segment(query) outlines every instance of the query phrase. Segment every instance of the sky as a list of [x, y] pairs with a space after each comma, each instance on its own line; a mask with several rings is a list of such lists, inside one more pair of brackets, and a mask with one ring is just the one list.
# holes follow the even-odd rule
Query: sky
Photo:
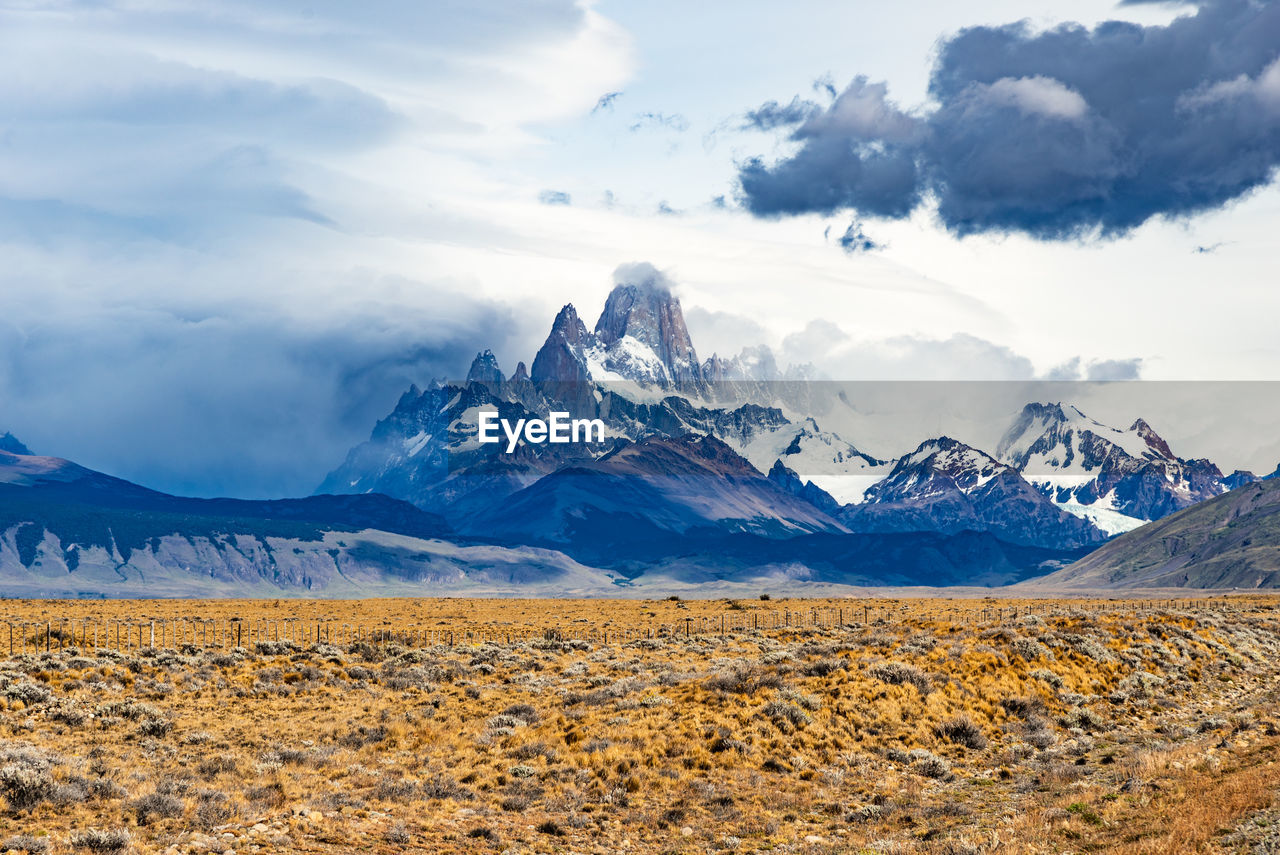
[[309, 493], [411, 383], [460, 374], [478, 349], [493, 348], [505, 370], [533, 355], [563, 303], [594, 321], [620, 265], [647, 261], [674, 281], [701, 357], [762, 343], [835, 379], [1017, 379], [1280, 380], [1272, 235], [1280, 214], [1280, 4], [1225, 0], [1197, 5], [1095, 2], [705, 3], [514, 0], [342, 3], [20, 0], [0, 3], [0, 421], [33, 448], [165, 490], [196, 495], [272, 496]]

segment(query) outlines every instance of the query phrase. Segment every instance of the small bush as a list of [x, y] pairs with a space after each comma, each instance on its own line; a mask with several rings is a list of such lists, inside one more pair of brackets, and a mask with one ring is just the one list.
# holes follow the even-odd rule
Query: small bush
[[808, 676], [826, 676], [837, 671], [845, 670], [846, 664], [842, 659], [822, 659], [805, 665], [801, 671]]
[[26, 765], [14, 763], [0, 768], [0, 791], [8, 802], [10, 809], [15, 811], [30, 810], [45, 801], [53, 798], [58, 790], [57, 785], [47, 769], [37, 769]]
[[17, 682], [10, 684], [4, 688], [4, 693], [9, 699], [19, 701], [28, 706], [46, 701], [51, 697], [51, 690], [43, 685], [31, 682]]
[[42, 855], [50, 850], [50, 845], [47, 838], [23, 834], [19, 834], [10, 837], [0, 843], [0, 852], [25, 852], [31, 855]]
[[237, 759], [230, 755], [214, 755], [199, 762], [197, 769], [198, 773], [207, 780], [211, 780], [219, 774], [226, 772], [235, 772], [238, 767]]
[[888, 662], [874, 665], [868, 670], [868, 674], [874, 678], [893, 685], [912, 685], [923, 695], [928, 694], [933, 688], [929, 676], [915, 666], [906, 663]]
[[980, 728], [968, 716], [962, 715], [944, 721], [935, 727], [934, 732], [937, 737], [945, 741], [961, 745], [967, 748], [978, 750], [986, 747], [987, 741]]
[[165, 736], [171, 732], [173, 727], [173, 722], [165, 718], [149, 718], [142, 721], [137, 729], [140, 735], [158, 738]]
[[563, 836], [564, 832], [557, 823], [551, 820], [547, 820], [537, 826], [536, 830], [541, 833], [553, 836]]
[[765, 705], [762, 710], [762, 714], [772, 720], [774, 724], [785, 730], [792, 728], [802, 728], [812, 720], [810, 715], [804, 710], [798, 706], [781, 700], [774, 700]]
[[743, 663], [718, 672], [707, 679], [703, 684], [709, 689], [721, 692], [752, 695], [763, 689], [776, 689], [781, 687], [783, 682], [781, 677], [756, 665]]
[[1047, 669], [1035, 669], [1030, 674], [1031, 677], [1042, 681], [1054, 688], [1060, 688], [1063, 684], [1062, 678], [1054, 672]]
[[1011, 644], [1011, 648], [1015, 654], [1029, 662], [1039, 658], [1052, 659], [1054, 654], [1042, 643], [1033, 639], [1025, 637], [1016, 637]]
[[157, 792], [153, 792], [134, 801], [131, 806], [137, 816], [138, 825], [147, 825], [158, 819], [167, 819], [179, 816], [183, 813], [185, 806], [184, 802], [179, 798]]
[[87, 850], [104, 855], [111, 855], [127, 851], [131, 844], [131, 838], [129, 832], [124, 828], [107, 831], [92, 829], [88, 831], [73, 833], [71, 837], [71, 844], [74, 848]]
[[943, 778], [949, 776], [951, 769], [950, 764], [943, 758], [923, 749], [914, 749], [909, 754], [910, 764], [909, 768], [913, 773], [932, 778]]
[[512, 704], [502, 711], [504, 715], [512, 716], [520, 719], [529, 724], [536, 724], [539, 719], [538, 713], [534, 707], [528, 704]]
[[1026, 719], [1034, 715], [1043, 715], [1045, 711], [1044, 703], [1039, 698], [1027, 697], [1009, 697], [1001, 700], [1000, 704], [1005, 711], [1011, 715]]
[[351, 748], [359, 748], [365, 745], [375, 744], [386, 739], [388, 732], [385, 727], [379, 726], [372, 727], [361, 725], [338, 739], [341, 745]]

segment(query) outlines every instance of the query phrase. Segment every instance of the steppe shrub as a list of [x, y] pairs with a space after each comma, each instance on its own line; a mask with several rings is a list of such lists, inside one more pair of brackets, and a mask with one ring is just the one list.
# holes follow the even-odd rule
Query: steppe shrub
[[1055, 688], [1060, 688], [1063, 684], [1062, 678], [1054, 672], [1047, 669], [1036, 669], [1031, 672], [1030, 676], [1035, 679], [1040, 680]]
[[812, 720], [811, 716], [804, 710], [798, 706], [781, 700], [774, 700], [766, 704], [762, 709], [762, 714], [771, 720], [784, 731], [793, 728], [802, 728]]
[[348, 653], [353, 656], [358, 656], [370, 663], [376, 663], [382, 661], [386, 655], [383, 649], [366, 642], [355, 642], [348, 647]]
[[486, 723], [487, 730], [496, 731], [503, 730], [510, 731], [516, 728], [528, 726], [528, 722], [521, 718], [503, 713], [491, 717]]
[[42, 855], [50, 850], [50, 844], [47, 838], [23, 834], [19, 834], [10, 837], [0, 843], [0, 852], [25, 852], [34, 855]]
[[117, 717], [130, 720], [149, 719], [158, 719], [163, 716], [162, 712], [157, 708], [149, 704], [129, 699], [122, 701], [110, 703], [99, 707], [97, 712], [98, 716]]
[[295, 642], [287, 640], [264, 640], [255, 643], [255, 651], [260, 655], [287, 655], [301, 650], [301, 646]]
[[119, 799], [127, 796], [127, 791], [120, 785], [104, 777], [100, 777], [89, 782], [88, 787], [88, 793], [92, 798], [104, 800], [109, 799]]
[[410, 801], [416, 796], [418, 787], [416, 782], [395, 777], [382, 777], [375, 790], [375, 797], [383, 801], [404, 803]]
[[1039, 658], [1052, 659], [1053, 655], [1049, 648], [1037, 640], [1021, 636], [1014, 639], [1010, 645], [1013, 652], [1027, 661], [1031, 661]]
[[782, 678], [776, 673], [767, 671], [758, 665], [747, 663], [737, 663], [710, 676], [704, 683], [707, 688], [715, 691], [748, 695], [752, 695], [763, 689], [776, 689], [782, 686]]
[[475, 795], [470, 789], [461, 786], [452, 778], [442, 773], [436, 773], [420, 782], [423, 799], [452, 799], [460, 801], [474, 799]]
[[171, 818], [181, 815], [185, 808], [185, 804], [181, 799], [174, 796], [157, 792], [153, 792], [137, 799], [129, 806], [136, 812], [138, 825], [148, 825], [154, 820]]
[[1101, 729], [1105, 723], [1101, 716], [1088, 707], [1077, 707], [1069, 712], [1064, 718], [1063, 724], [1068, 727], [1077, 727], [1087, 731]]
[[359, 748], [365, 745], [381, 742], [388, 736], [388, 731], [381, 725], [372, 727], [360, 725], [339, 739], [341, 745], [351, 748]]
[[47, 719], [74, 727], [82, 724], [88, 719], [88, 714], [76, 702], [69, 699], [61, 699], [46, 710], [45, 714]]
[[1043, 701], [1034, 697], [1007, 697], [1000, 701], [1001, 706], [1007, 713], [1024, 719], [1032, 715], [1044, 714], [1045, 708]]
[[58, 788], [48, 769], [20, 763], [11, 763], [0, 769], [0, 790], [12, 811], [31, 810], [41, 803], [54, 797]]
[[822, 659], [807, 664], [801, 669], [804, 674], [808, 676], [826, 676], [837, 671], [846, 669], [846, 664], [842, 659], [833, 658], [831, 659]]
[[943, 778], [950, 774], [951, 768], [947, 760], [924, 749], [917, 748], [909, 752], [910, 770], [915, 773], [929, 778]]
[[138, 728], [138, 733], [144, 736], [159, 738], [165, 736], [172, 731], [174, 725], [172, 721], [166, 718], [160, 717], [143, 719]]
[[229, 797], [221, 791], [205, 789], [197, 793], [197, 806], [194, 819], [197, 827], [205, 831], [211, 830], [215, 827], [226, 823], [234, 816]]
[[940, 739], [972, 749], [979, 750], [986, 747], [987, 741], [978, 725], [967, 715], [960, 715], [949, 719], [937, 725], [934, 730], [935, 735]]
[[923, 695], [928, 694], [932, 688], [930, 677], [918, 668], [908, 663], [888, 662], [875, 664], [868, 670], [868, 674], [874, 678], [895, 685], [901, 685], [908, 684], [913, 686]]
[[38, 683], [24, 681], [11, 683], [4, 688], [4, 693], [9, 699], [19, 701], [28, 706], [46, 701], [51, 697], [51, 690], [47, 687]]
[[1071, 646], [1078, 653], [1099, 663], [1112, 663], [1117, 661], [1116, 656], [1109, 650], [1092, 638], [1080, 637], [1074, 639]]
[[748, 754], [749, 746], [741, 740], [722, 735], [713, 740], [708, 749], [713, 753], [720, 753], [731, 751], [741, 754]]
[[527, 724], [535, 724], [539, 721], [539, 716], [535, 708], [529, 704], [519, 703], [509, 706], [501, 712], [505, 715], [513, 716], [522, 720]]
[[235, 772], [238, 767], [237, 759], [231, 755], [224, 754], [210, 756], [199, 762], [196, 769], [200, 775], [209, 780], [224, 772]]
[[821, 708], [822, 702], [818, 696], [814, 695], [809, 695], [789, 689], [784, 689], [779, 692], [779, 697], [810, 711], [815, 711]]
[[73, 848], [84, 849], [103, 855], [113, 855], [127, 851], [131, 845], [131, 836], [126, 829], [121, 828], [108, 831], [91, 829], [87, 831], [72, 833], [71, 838], [71, 844]]

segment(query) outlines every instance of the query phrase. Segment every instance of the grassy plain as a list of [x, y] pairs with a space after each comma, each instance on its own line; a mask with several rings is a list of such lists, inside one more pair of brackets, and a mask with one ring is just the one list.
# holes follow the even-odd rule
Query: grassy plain
[[[455, 646], [261, 640], [239, 648], [105, 649], [54, 643], [0, 658], [0, 841], [12, 851], [85, 852], [791, 852], [795, 853], [1270, 852], [1280, 845], [1276, 794], [1280, 787], [1280, 600], [1251, 598], [1206, 602], [919, 600], [564, 601], [488, 600], [4, 602], [0, 618], [50, 626], [63, 620], [205, 618], [453, 630]], [[465, 632], [483, 627], [488, 638], [522, 637], [513, 643], [459, 643]], [[815, 614], [845, 618], [847, 626], [796, 626]]]

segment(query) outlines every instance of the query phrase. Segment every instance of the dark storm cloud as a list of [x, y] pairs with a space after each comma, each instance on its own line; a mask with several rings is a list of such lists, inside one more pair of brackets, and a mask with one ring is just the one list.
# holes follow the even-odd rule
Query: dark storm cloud
[[1218, 208], [1270, 182], [1280, 158], [1280, 3], [1219, 0], [1161, 27], [1108, 21], [1091, 30], [1072, 24], [1036, 33], [1026, 23], [965, 29], [941, 44], [928, 88], [935, 107], [909, 112], [888, 100], [886, 88], [858, 77], [828, 108], [804, 120], [790, 134], [799, 147], [793, 155], [771, 165], [755, 158], [739, 166], [743, 202], [758, 217], [853, 209], [870, 216], [905, 217], [928, 197], [936, 201], [941, 220], [954, 233], [1021, 232], [1044, 239], [1121, 235], [1155, 216], [1180, 217]]

